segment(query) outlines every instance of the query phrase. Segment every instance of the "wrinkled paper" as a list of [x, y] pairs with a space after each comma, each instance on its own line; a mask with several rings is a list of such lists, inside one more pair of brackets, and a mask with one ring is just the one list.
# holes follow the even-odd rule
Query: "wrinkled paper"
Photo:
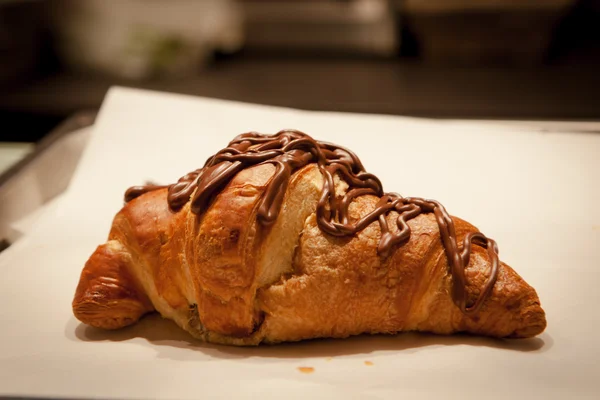
[[[597, 362], [599, 358], [600, 272], [600, 134], [539, 129], [533, 124], [423, 120], [388, 116], [309, 112], [118, 88], [108, 94], [70, 187], [24, 236], [0, 255], [0, 395], [120, 398], [276, 398], [280, 399], [341, 398], [540, 398], [595, 397], [600, 391]], [[321, 340], [253, 348], [239, 348], [198, 343], [171, 322], [153, 314], [134, 326], [114, 332], [99, 331], [81, 324], [72, 316], [71, 301], [83, 265], [96, 246], [104, 242], [126, 187], [147, 182], [172, 183], [184, 174], [202, 165], [208, 156], [225, 146], [237, 134], [253, 130], [271, 134], [283, 128], [300, 129], [319, 139], [338, 143], [357, 151], [368, 171], [378, 174], [387, 191], [441, 200], [451, 214], [465, 218], [499, 243], [501, 259], [514, 267], [538, 292], [548, 317], [548, 329], [536, 339], [514, 341], [462, 336], [443, 337], [431, 335], [363, 336], [342, 340]]]

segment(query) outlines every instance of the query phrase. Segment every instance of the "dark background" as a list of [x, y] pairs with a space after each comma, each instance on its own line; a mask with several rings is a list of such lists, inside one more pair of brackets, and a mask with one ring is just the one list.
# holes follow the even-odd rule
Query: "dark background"
[[[108, 88], [113, 84], [257, 103], [317, 110], [363, 112], [441, 118], [587, 120], [600, 118], [600, 0], [576, 0], [554, 7], [544, 6], [545, 1], [495, 1], [493, 7], [480, 6], [486, 1], [464, 1], [455, 9], [422, 10], [411, 7], [408, 1], [314, 0], [301, 2], [255, 0], [229, 3], [244, 20], [237, 25], [242, 35], [234, 46], [207, 45], [203, 55], [185, 67], [174, 71], [169, 63], [187, 52], [190, 46], [174, 27], [154, 51], [152, 68], [134, 73], [75, 63], [61, 49], [65, 44], [64, 26], [80, 18], [79, 32], [98, 41], [110, 36], [93, 22], [102, 18], [89, 9], [76, 12], [72, 1], [0, 1], [0, 141], [36, 142], [69, 116], [77, 112], [97, 110]], [[212, 20], [199, 9], [198, 13], [182, 14], [180, 25], [206, 24]], [[131, 6], [138, 7], [140, 16], [145, 10], [143, 0]], [[87, 45], [78, 50], [80, 55], [95, 49]], [[137, 26], [134, 11], [131, 24]]]

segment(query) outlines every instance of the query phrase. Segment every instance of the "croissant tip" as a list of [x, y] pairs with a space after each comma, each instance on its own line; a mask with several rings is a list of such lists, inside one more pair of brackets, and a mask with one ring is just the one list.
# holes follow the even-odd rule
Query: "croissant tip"
[[530, 338], [539, 335], [545, 330], [547, 323], [544, 310], [541, 307], [539, 301], [534, 301], [529, 306], [525, 307], [521, 313], [521, 322], [518, 328], [507, 337], [511, 338]]
[[131, 301], [122, 301], [118, 303], [113, 303], [108, 314], [106, 307], [95, 301], [83, 300], [80, 301], [74, 301], [72, 307], [74, 315], [77, 319], [85, 324], [98, 328], [110, 330], [118, 329], [127, 326], [131, 325], [139, 320], [139, 318], [148, 311], [138, 306], [138, 303]]
[[544, 322], [543, 324], [531, 325], [521, 329], [518, 329], [508, 336], [508, 338], [518, 339], [522, 339], [531, 338], [537, 336], [542, 333], [546, 329], [546, 325]]

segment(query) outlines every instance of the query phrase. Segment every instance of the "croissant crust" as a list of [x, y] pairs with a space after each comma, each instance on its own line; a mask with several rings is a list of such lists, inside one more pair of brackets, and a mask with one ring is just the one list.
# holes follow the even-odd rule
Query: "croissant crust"
[[[172, 320], [195, 337], [209, 342], [239, 345], [252, 345], [324, 337], [343, 338], [351, 335], [418, 331], [446, 334], [461, 332], [497, 337], [525, 338], [540, 334], [546, 327], [545, 315], [535, 290], [505, 263], [500, 263], [496, 284], [476, 315], [465, 315], [452, 300], [452, 277], [434, 214], [422, 214], [408, 222], [412, 232], [407, 242], [394, 248], [390, 256], [382, 257], [377, 251], [381, 230], [375, 221], [354, 236], [333, 237], [319, 229], [315, 212], [324, 179], [315, 164], [309, 164], [292, 174], [277, 220], [267, 228], [257, 222], [257, 206], [276, 168], [271, 164], [262, 164], [240, 171], [219, 193], [201, 215], [191, 212], [189, 203], [176, 213], [168, 209], [167, 189], [151, 191], [127, 203], [115, 217], [107, 242], [96, 249], [83, 269], [73, 302], [74, 315], [83, 323], [105, 329], [116, 329], [134, 323], [147, 313], [155, 311]], [[477, 299], [491, 272], [491, 261], [485, 248], [474, 246], [465, 272], [468, 303]], [[349, 208], [349, 218], [358, 219], [371, 211], [380, 198], [366, 194], [354, 199]], [[459, 244], [468, 232], [477, 232], [475, 226], [452, 216]], [[348, 190], [344, 182], [336, 179], [336, 193]], [[389, 226], [395, 229], [396, 212], [387, 214]]]

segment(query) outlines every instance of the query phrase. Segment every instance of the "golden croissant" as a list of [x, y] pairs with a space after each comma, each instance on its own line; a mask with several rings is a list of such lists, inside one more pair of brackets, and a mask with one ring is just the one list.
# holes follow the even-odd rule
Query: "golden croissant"
[[378, 177], [366, 172], [358, 157], [348, 149], [314, 139], [300, 131], [284, 130], [274, 135], [242, 134], [205, 162], [204, 167], [182, 177], [175, 185], [130, 187], [125, 196], [126, 203], [114, 219], [107, 242], [98, 247], [84, 266], [72, 305], [75, 316], [85, 324], [104, 329], [116, 329], [135, 323], [145, 314], [157, 311], [197, 338], [213, 343], [251, 345], [327, 337], [342, 338], [352, 335], [417, 331], [447, 334], [460, 332], [497, 337], [526, 338], [542, 333], [547, 323], [536, 292], [512, 268], [499, 261], [496, 243], [467, 222], [449, 215], [439, 202], [384, 192]]

